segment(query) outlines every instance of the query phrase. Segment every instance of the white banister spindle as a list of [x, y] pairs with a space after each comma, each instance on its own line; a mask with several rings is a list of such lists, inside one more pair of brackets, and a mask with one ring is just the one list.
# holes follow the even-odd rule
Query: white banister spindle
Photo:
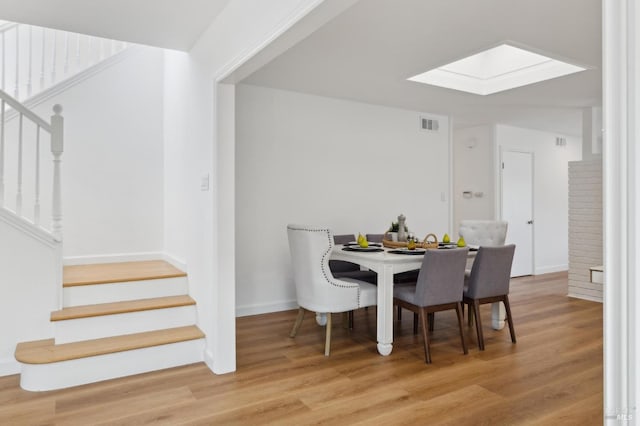
[[68, 73], [69, 67], [69, 33], [65, 31], [64, 36], [64, 73], [65, 77]]
[[22, 171], [23, 139], [23, 115], [24, 114], [20, 113], [19, 118], [18, 141], [18, 160], [17, 183], [16, 206], [16, 215], [17, 213], [20, 217], [22, 213]]
[[37, 125], [36, 132], [36, 137], [35, 170], [35, 193], [34, 216], [34, 223], [37, 227], [40, 223], [40, 127], [41, 126]]
[[32, 93], [32, 76], [33, 54], [33, 27], [29, 25], [28, 50], [28, 64], [27, 87], [27, 96], [30, 97]]
[[53, 235], [60, 241], [62, 238], [62, 216], [61, 193], [61, 156], [63, 152], [64, 119], [61, 115], [62, 111], [62, 107], [57, 103], [53, 108], [54, 114], [51, 118], [51, 151], [54, 157], [53, 161], [54, 173], [53, 177], [52, 228]]
[[75, 61], [76, 65], [76, 69], [79, 70], [81, 65], [80, 60], [81, 62], [81, 35], [77, 33], [76, 38], [76, 50], [75, 57], [76, 55]]
[[57, 31], [53, 30], [52, 56], [51, 75], [51, 83], [52, 85], [56, 83], [56, 76], [57, 54]]
[[19, 96], [19, 68], [20, 56], [19, 37], [20, 33], [19, 28], [21, 27], [17, 26], [15, 28], [15, 75], [14, 96], [17, 100]]
[[94, 47], [94, 38], [90, 36], [88, 37], [87, 58], [87, 66], [89, 66], [93, 63], [94, 51], [93, 53]]
[[2, 71], [2, 85], [1, 89], [4, 91], [6, 87], [6, 53], [5, 32], [3, 32], [2, 35], [2, 59], [1, 63]]
[[101, 61], [103, 60], [105, 56], [105, 52], [104, 41], [103, 39], [99, 39], [98, 41], [99, 61]]
[[41, 49], [41, 61], [40, 84], [40, 90], [44, 90], [45, 76], [45, 69], [46, 57], [45, 53], [46, 49], [46, 29], [42, 27]]
[[0, 207], [4, 207], [4, 195], [5, 191], [4, 176], [5, 137], [5, 102], [4, 98], [1, 102], [0, 121]]

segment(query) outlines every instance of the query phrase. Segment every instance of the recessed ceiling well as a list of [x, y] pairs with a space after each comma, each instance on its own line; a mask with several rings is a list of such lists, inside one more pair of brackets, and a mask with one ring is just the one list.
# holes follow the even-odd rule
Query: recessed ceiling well
[[[452, 1], [420, 0], [361, 0], [276, 57], [245, 74], [240, 82], [248, 84], [415, 111], [450, 116], [456, 128], [496, 123], [543, 130], [561, 134], [581, 135], [583, 109], [602, 105], [601, 76], [602, 49], [601, 24], [602, 0], [547, 0], [525, 1], [503, 0], [460, 0]], [[485, 96], [408, 81], [409, 77], [502, 43], [520, 47], [535, 46], [534, 52], [587, 67], [584, 71]]]
[[472, 93], [480, 95], [487, 95], [586, 70], [585, 68], [555, 59], [517, 47], [507, 44], [500, 45], [409, 78], [408, 80]]

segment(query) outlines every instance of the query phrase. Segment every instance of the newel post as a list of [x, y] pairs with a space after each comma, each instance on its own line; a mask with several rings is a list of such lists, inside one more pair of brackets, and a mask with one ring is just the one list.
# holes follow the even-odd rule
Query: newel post
[[52, 218], [52, 231], [56, 239], [62, 240], [62, 216], [61, 193], [61, 156], [63, 152], [64, 119], [61, 115], [62, 111], [62, 105], [56, 104], [53, 108], [54, 114], [51, 118], [51, 151], [53, 155], [53, 185]]

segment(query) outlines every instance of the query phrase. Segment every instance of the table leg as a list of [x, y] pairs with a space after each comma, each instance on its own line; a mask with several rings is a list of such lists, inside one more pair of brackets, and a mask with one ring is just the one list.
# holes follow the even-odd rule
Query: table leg
[[393, 347], [393, 267], [390, 265], [384, 265], [383, 269], [378, 272], [377, 312], [377, 343], [378, 352], [384, 356], [391, 354]]
[[500, 330], [504, 328], [506, 315], [504, 306], [502, 302], [496, 302], [492, 304], [492, 328], [496, 330]]

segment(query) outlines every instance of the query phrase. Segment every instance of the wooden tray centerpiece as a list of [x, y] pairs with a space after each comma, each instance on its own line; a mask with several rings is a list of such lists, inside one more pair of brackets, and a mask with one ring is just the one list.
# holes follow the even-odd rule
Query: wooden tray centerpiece
[[[428, 233], [422, 242], [416, 242], [415, 248], [434, 249], [438, 249], [438, 243], [437, 236], [432, 233]], [[384, 247], [393, 248], [405, 248], [409, 245], [407, 241], [393, 241], [387, 230], [383, 235], [382, 243]]]

